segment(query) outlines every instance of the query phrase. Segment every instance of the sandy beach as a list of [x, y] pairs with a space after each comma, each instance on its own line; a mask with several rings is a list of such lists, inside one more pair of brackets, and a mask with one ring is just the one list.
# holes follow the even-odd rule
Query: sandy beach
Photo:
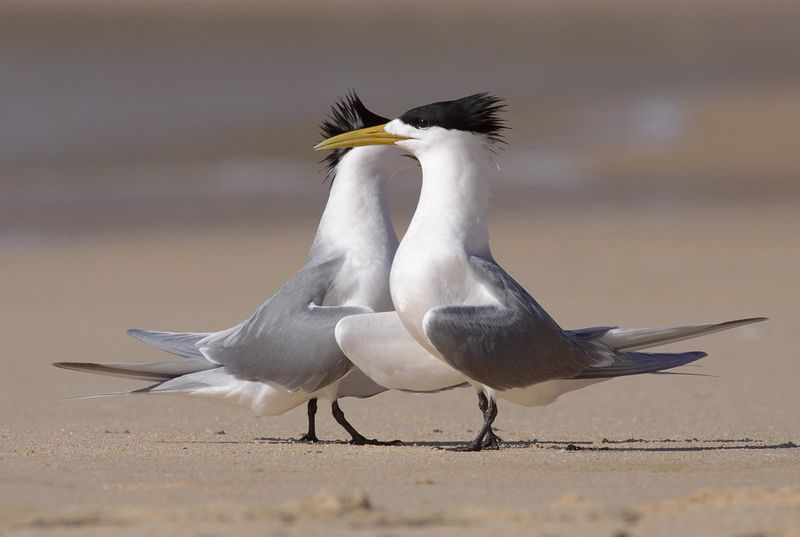
[[675, 346], [708, 350], [710, 357], [682, 371], [709, 376], [652, 375], [615, 380], [568, 395], [545, 409], [502, 404], [497, 424], [506, 448], [478, 454], [441, 451], [465, 439], [480, 422], [472, 392], [463, 389], [427, 397], [388, 392], [369, 400], [345, 400], [342, 405], [355, 425], [368, 435], [407, 442], [401, 447], [350, 447], [324, 407], [319, 413], [320, 445], [293, 444], [306, 425], [303, 408], [276, 418], [255, 419], [245, 410], [163, 395], [61, 402], [61, 397], [133, 387], [129, 381], [57, 370], [48, 364], [57, 360], [158, 359], [159, 355], [124, 335], [125, 328], [210, 329], [231, 325], [247, 313], [302, 262], [314, 222], [285, 220], [169, 234], [137, 233], [11, 252], [3, 256], [1, 286], [5, 373], [0, 379], [3, 398], [0, 432], [0, 530], [3, 535], [465, 535], [491, 532], [532, 535], [667, 535], [684, 534], [723, 535], [796, 535], [800, 525], [800, 447], [795, 328], [799, 323], [797, 277], [800, 263], [796, 203], [695, 205], [676, 210], [584, 211], [579, 213], [495, 211], [493, 230], [496, 257], [531, 290], [565, 327], [611, 324], [639, 326], [713, 321], [755, 315], [770, 315], [771, 321]]
[[[800, 354], [795, 343], [800, 321], [800, 62], [800, 5], [796, 0], [656, 2], [566, 0], [390, 3], [187, 0], [181, 2], [9, 0], [0, 4], [0, 270], [0, 537], [448, 535], [800, 537]], [[246, 317], [303, 263], [326, 193], [315, 144], [319, 119], [351, 87], [378, 113], [393, 116], [413, 105], [489, 90], [507, 99], [510, 127], [498, 174], [491, 227], [493, 255], [565, 328], [670, 326], [768, 315], [770, 321], [672, 346], [677, 350], [706, 350], [711, 356], [679, 373], [617, 379], [573, 393], [545, 408], [524, 408], [502, 401], [495, 425], [505, 444], [502, 450], [462, 454], [441, 449], [469, 440], [480, 423], [474, 391], [463, 389], [427, 396], [392, 393], [340, 403], [354, 425], [367, 436], [406, 442], [398, 447], [350, 447], [325, 406], [318, 413], [319, 445], [295, 444], [307, 424], [303, 407], [279, 417], [256, 419], [243, 409], [162, 395], [65, 401], [65, 397], [139, 387], [140, 383], [55, 369], [55, 361], [159, 360], [166, 357], [125, 335], [127, 328], [203, 331], [229, 327]], [[395, 179], [390, 196], [398, 232], [407, 226], [420, 184], [414, 173]]]

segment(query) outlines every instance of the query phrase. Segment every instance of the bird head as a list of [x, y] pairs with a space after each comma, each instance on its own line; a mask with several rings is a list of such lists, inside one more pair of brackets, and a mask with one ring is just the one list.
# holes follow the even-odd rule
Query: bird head
[[491, 147], [502, 142], [502, 131], [507, 128], [501, 115], [505, 107], [503, 100], [487, 93], [479, 93], [456, 100], [438, 102], [411, 109], [397, 118], [385, 123], [355, 130], [330, 137], [313, 147], [318, 150], [380, 145], [397, 145], [416, 155], [428, 148], [455, 140], [463, 141], [475, 141]]
[[[386, 124], [389, 119], [374, 113], [365, 106], [355, 91], [351, 90], [345, 97], [341, 98], [332, 105], [330, 114], [320, 123], [320, 135], [328, 139], [350, 132]], [[407, 159], [400, 160], [400, 153], [385, 147], [371, 147], [358, 150], [358, 156], [352, 154], [350, 158], [360, 158], [362, 165], [379, 165], [392, 171], [406, 167], [410, 164]], [[338, 146], [322, 160], [327, 172], [327, 178], [331, 181], [335, 180], [336, 170], [340, 163], [357, 146]]]

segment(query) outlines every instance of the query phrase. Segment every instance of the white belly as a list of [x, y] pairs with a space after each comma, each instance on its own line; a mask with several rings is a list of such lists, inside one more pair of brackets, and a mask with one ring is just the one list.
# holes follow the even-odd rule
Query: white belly
[[498, 398], [505, 399], [524, 406], [546, 406], [557, 400], [562, 395], [609, 379], [558, 379], [540, 383], [524, 388], [518, 388], [495, 392]]
[[[433, 355], [418, 343], [401, 322], [396, 312], [385, 312], [363, 315], [356, 315], [344, 318], [337, 324], [335, 332], [336, 339], [346, 356], [369, 377], [386, 388], [420, 392], [439, 391], [465, 382], [465, 377], [460, 373]], [[351, 395], [348, 381], [358, 369], [343, 379], [340, 386], [340, 395]]]

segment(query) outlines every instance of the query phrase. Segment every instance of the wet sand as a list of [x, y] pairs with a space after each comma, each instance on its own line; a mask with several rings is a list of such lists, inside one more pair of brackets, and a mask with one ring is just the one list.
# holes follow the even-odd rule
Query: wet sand
[[324, 407], [320, 408], [318, 434], [326, 441], [316, 446], [290, 442], [304, 432], [305, 412], [299, 408], [281, 417], [255, 419], [245, 410], [167, 396], [144, 396], [64, 402], [61, 397], [133, 387], [135, 382], [58, 370], [48, 364], [58, 360], [156, 359], [162, 356], [125, 336], [125, 328], [216, 329], [238, 322], [302, 263], [315, 222], [284, 219], [163, 234], [146, 231], [2, 252], [0, 325], [5, 372], [0, 378], [0, 535], [7, 536], [48, 535], [463, 535], [493, 533], [505, 535], [797, 535], [800, 530], [800, 417], [796, 339], [800, 293], [799, 206], [791, 201], [710, 203], [682, 206], [526, 212], [496, 209], [492, 225], [495, 255], [565, 327], [617, 324], [627, 326], [670, 325], [767, 314], [769, 322], [674, 346], [707, 350], [712, 356], [683, 371], [711, 376], [654, 375], [615, 380], [568, 395], [546, 408], [525, 408], [502, 402], [497, 426], [507, 445], [500, 452], [456, 453], [440, 450], [468, 439], [480, 422], [473, 392], [463, 389], [427, 397], [388, 392], [367, 401], [346, 400], [341, 404], [356, 427], [369, 436], [406, 441], [402, 447], [350, 447]]

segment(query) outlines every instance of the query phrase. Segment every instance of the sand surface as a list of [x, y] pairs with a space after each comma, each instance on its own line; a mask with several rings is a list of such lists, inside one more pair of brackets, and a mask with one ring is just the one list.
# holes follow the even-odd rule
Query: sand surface
[[[795, 341], [800, 319], [800, 171], [797, 149], [800, 102], [800, 4], [797, 0], [672, 2], [557, 0], [435, 3], [419, 0], [398, 3], [183, 0], [0, 0], [0, 340], [0, 536], [458, 535], [627, 536], [800, 536], [800, 358]], [[389, 116], [420, 103], [487, 90], [508, 98], [510, 123], [491, 228], [495, 256], [565, 327], [674, 325], [767, 315], [771, 321], [674, 347], [709, 351], [710, 357], [684, 371], [707, 376], [658, 375], [614, 380], [567, 396], [545, 409], [502, 403], [496, 424], [505, 449], [477, 454], [442, 451], [472, 437], [480, 421], [473, 392], [464, 389], [427, 397], [388, 392], [366, 401], [341, 402], [352, 423], [367, 436], [406, 441], [403, 447], [350, 447], [326, 407], [319, 410], [317, 446], [292, 443], [306, 428], [302, 407], [277, 418], [254, 419], [246, 410], [162, 395], [62, 402], [66, 396], [129, 389], [142, 384], [54, 369], [50, 362], [165, 358], [125, 335], [125, 329], [212, 330], [231, 326], [249, 314], [302, 264], [325, 195], [314, 145], [319, 119], [346, 89], [355, 87], [374, 110]], [[393, 185], [391, 200], [402, 229], [416, 200], [418, 180]]]
[[507, 447], [488, 453], [455, 453], [438, 449], [467, 440], [480, 422], [473, 392], [464, 389], [427, 397], [388, 392], [369, 400], [346, 400], [341, 404], [353, 423], [368, 436], [406, 441], [402, 447], [348, 446], [326, 407], [320, 407], [318, 433], [326, 441], [315, 446], [291, 442], [305, 430], [305, 412], [300, 408], [276, 418], [255, 419], [245, 410], [163, 395], [63, 402], [62, 397], [135, 386], [128, 381], [57, 370], [48, 364], [58, 360], [156, 359], [161, 356], [124, 335], [126, 327], [209, 330], [229, 326], [246, 316], [302, 262], [315, 222], [291, 219], [163, 234], [147, 231], [3, 252], [0, 268], [0, 329], [5, 373], [0, 377], [0, 535], [98, 536], [103, 535], [480, 535], [796, 535], [800, 532], [799, 359], [797, 348], [800, 209], [796, 203], [775, 201], [561, 212], [496, 211], [492, 227], [495, 255], [565, 327], [604, 325], [646, 326], [711, 321], [757, 315], [770, 315], [771, 321], [676, 347], [705, 349], [711, 356], [687, 371], [711, 376], [648, 376], [615, 380], [571, 394], [546, 408], [525, 408], [502, 402], [497, 427]]

